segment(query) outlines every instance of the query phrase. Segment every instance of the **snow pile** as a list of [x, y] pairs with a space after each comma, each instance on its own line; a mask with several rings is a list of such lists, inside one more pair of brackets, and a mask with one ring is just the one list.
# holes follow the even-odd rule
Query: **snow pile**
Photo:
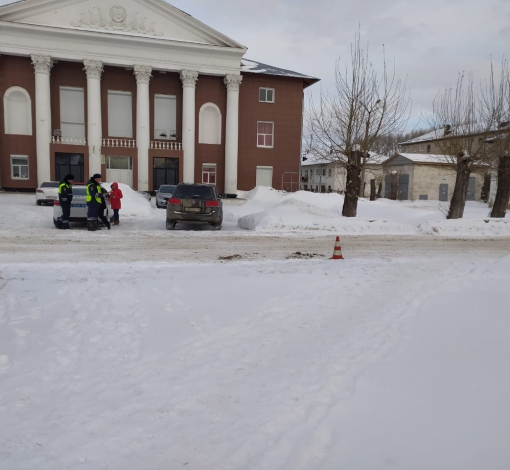
[[487, 205], [480, 202], [467, 202], [463, 220], [454, 221], [446, 220], [444, 215], [438, 207], [438, 201], [395, 201], [384, 199], [373, 201], [362, 198], [358, 201], [357, 218], [347, 218], [341, 216], [344, 197], [335, 193], [325, 194], [302, 191], [287, 193], [264, 187], [260, 187], [248, 192], [239, 192], [239, 196], [247, 201], [245, 205], [225, 208], [225, 221], [237, 223], [238, 227], [245, 230], [264, 232], [287, 231], [315, 231], [334, 232], [338, 234], [380, 235], [414, 235], [427, 234], [460, 237], [510, 237], [510, 224], [503, 219], [493, 219], [487, 224]]
[[[151, 214], [151, 206], [149, 201], [141, 194], [134, 190], [129, 186], [122, 183], [118, 183], [119, 188], [123, 194], [123, 198], [121, 201], [122, 206], [120, 211], [121, 217], [149, 217]], [[111, 183], [102, 183], [102, 186], [109, 192], [111, 188]]]

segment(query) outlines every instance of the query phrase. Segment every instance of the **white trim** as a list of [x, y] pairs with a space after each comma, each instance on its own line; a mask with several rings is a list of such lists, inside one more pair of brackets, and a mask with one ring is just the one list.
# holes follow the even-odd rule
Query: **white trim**
[[[202, 163], [201, 174], [201, 179], [202, 183], [207, 184], [217, 184], [217, 174], [218, 176], [217, 168], [217, 164], [215, 163]], [[203, 177], [204, 175], [204, 167], [213, 167], [214, 169], [215, 182], [213, 183], [208, 182], [210, 181], [205, 182]], [[208, 174], [211, 174], [209, 171]]]
[[[11, 154], [10, 157], [11, 176], [11, 180], [23, 180], [25, 181], [30, 179], [29, 157], [28, 155], [17, 155]], [[26, 162], [27, 172], [27, 176], [26, 178], [20, 177], [15, 177], [13, 171], [13, 165], [14, 167], [13, 160], [15, 158], [21, 158], [26, 159], [27, 163]]]
[[[5, 91], [3, 99], [4, 109], [4, 130], [5, 134], [16, 135], [33, 135], [32, 122], [32, 105], [30, 96], [28, 92], [24, 88], [17, 86], [12, 86]], [[27, 108], [28, 130], [28, 134], [13, 134], [9, 132], [9, 124], [10, 120], [8, 114], [8, 110], [7, 101], [10, 94], [17, 91], [21, 92], [24, 95], [28, 102]]]
[[[199, 138], [198, 143], [202, 144], [217, 145], [221, 145], [222, 125], [222, 114], [220, 108], [216, 104], [211, 102], [207, 102], [202, 105], [199, 111]], [[218, 126], [216, 138], [216, 142], [212, 143], [207, 142], [203, 142], [204, 137], [203, 136], [202, 118], [203, 112], [207, 107], [211, 107], [215, 109], [217, 113], [216, 117], [218, 121]]]

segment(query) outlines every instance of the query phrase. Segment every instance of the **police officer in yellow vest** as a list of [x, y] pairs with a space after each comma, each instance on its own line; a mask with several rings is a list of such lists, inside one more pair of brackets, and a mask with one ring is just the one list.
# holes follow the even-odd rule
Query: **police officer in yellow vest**
[[87, 227], [89, 231], [94, 231], [98, 230], [98, 221], [99, 213], [104, 197], [103, 190], [100, 185], [101, 181], [101, 175], [96, 173], [90, 179], [87, 183], [86, 190], [87, 218]]
[[60, 204], [62, 211], [62, 216], [57, 219], [57, 227], [63, 229], [69, 229], [69, 221], [71, 208], [71, 204], [73, 196], [72, 185], [74, 182], [74, 175], [68, 173], [61, 182], [58, 189], [58, 195]]

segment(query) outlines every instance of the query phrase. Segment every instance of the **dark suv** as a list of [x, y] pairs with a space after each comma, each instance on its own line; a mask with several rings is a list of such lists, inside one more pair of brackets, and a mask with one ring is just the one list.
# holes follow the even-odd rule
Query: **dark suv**
[[192, 184], [182, 183], [177, 185], [172, 197], [168, 200], [166, 216], [166, 229], [173, 230], [178, 222], [194, 224], [209, 224], [217, 229], [221, 229], [223, 213], [222, 208], [222, 202], [218, 195], [215, 185], [203, 184]]

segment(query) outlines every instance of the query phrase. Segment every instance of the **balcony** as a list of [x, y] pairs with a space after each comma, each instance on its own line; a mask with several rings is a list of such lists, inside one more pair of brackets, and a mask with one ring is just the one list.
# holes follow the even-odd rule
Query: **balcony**
[[136, 141], [131, 139], [121, 139], [103, 138], [102, 141], [102, 146], [107, 147], [132, 148], [136, 148]]
[[86, 140], [86, 138], [80, 137], [74, 137], [62, 136], [56, 135], [58, 136], [52, 136], [51, 144], [75, 145], [87, 145]]
[[161, 141], [151, 141], [150, 144], [150, 149], [172, 150], [182, 150], [182, 144], [177, 142]]

